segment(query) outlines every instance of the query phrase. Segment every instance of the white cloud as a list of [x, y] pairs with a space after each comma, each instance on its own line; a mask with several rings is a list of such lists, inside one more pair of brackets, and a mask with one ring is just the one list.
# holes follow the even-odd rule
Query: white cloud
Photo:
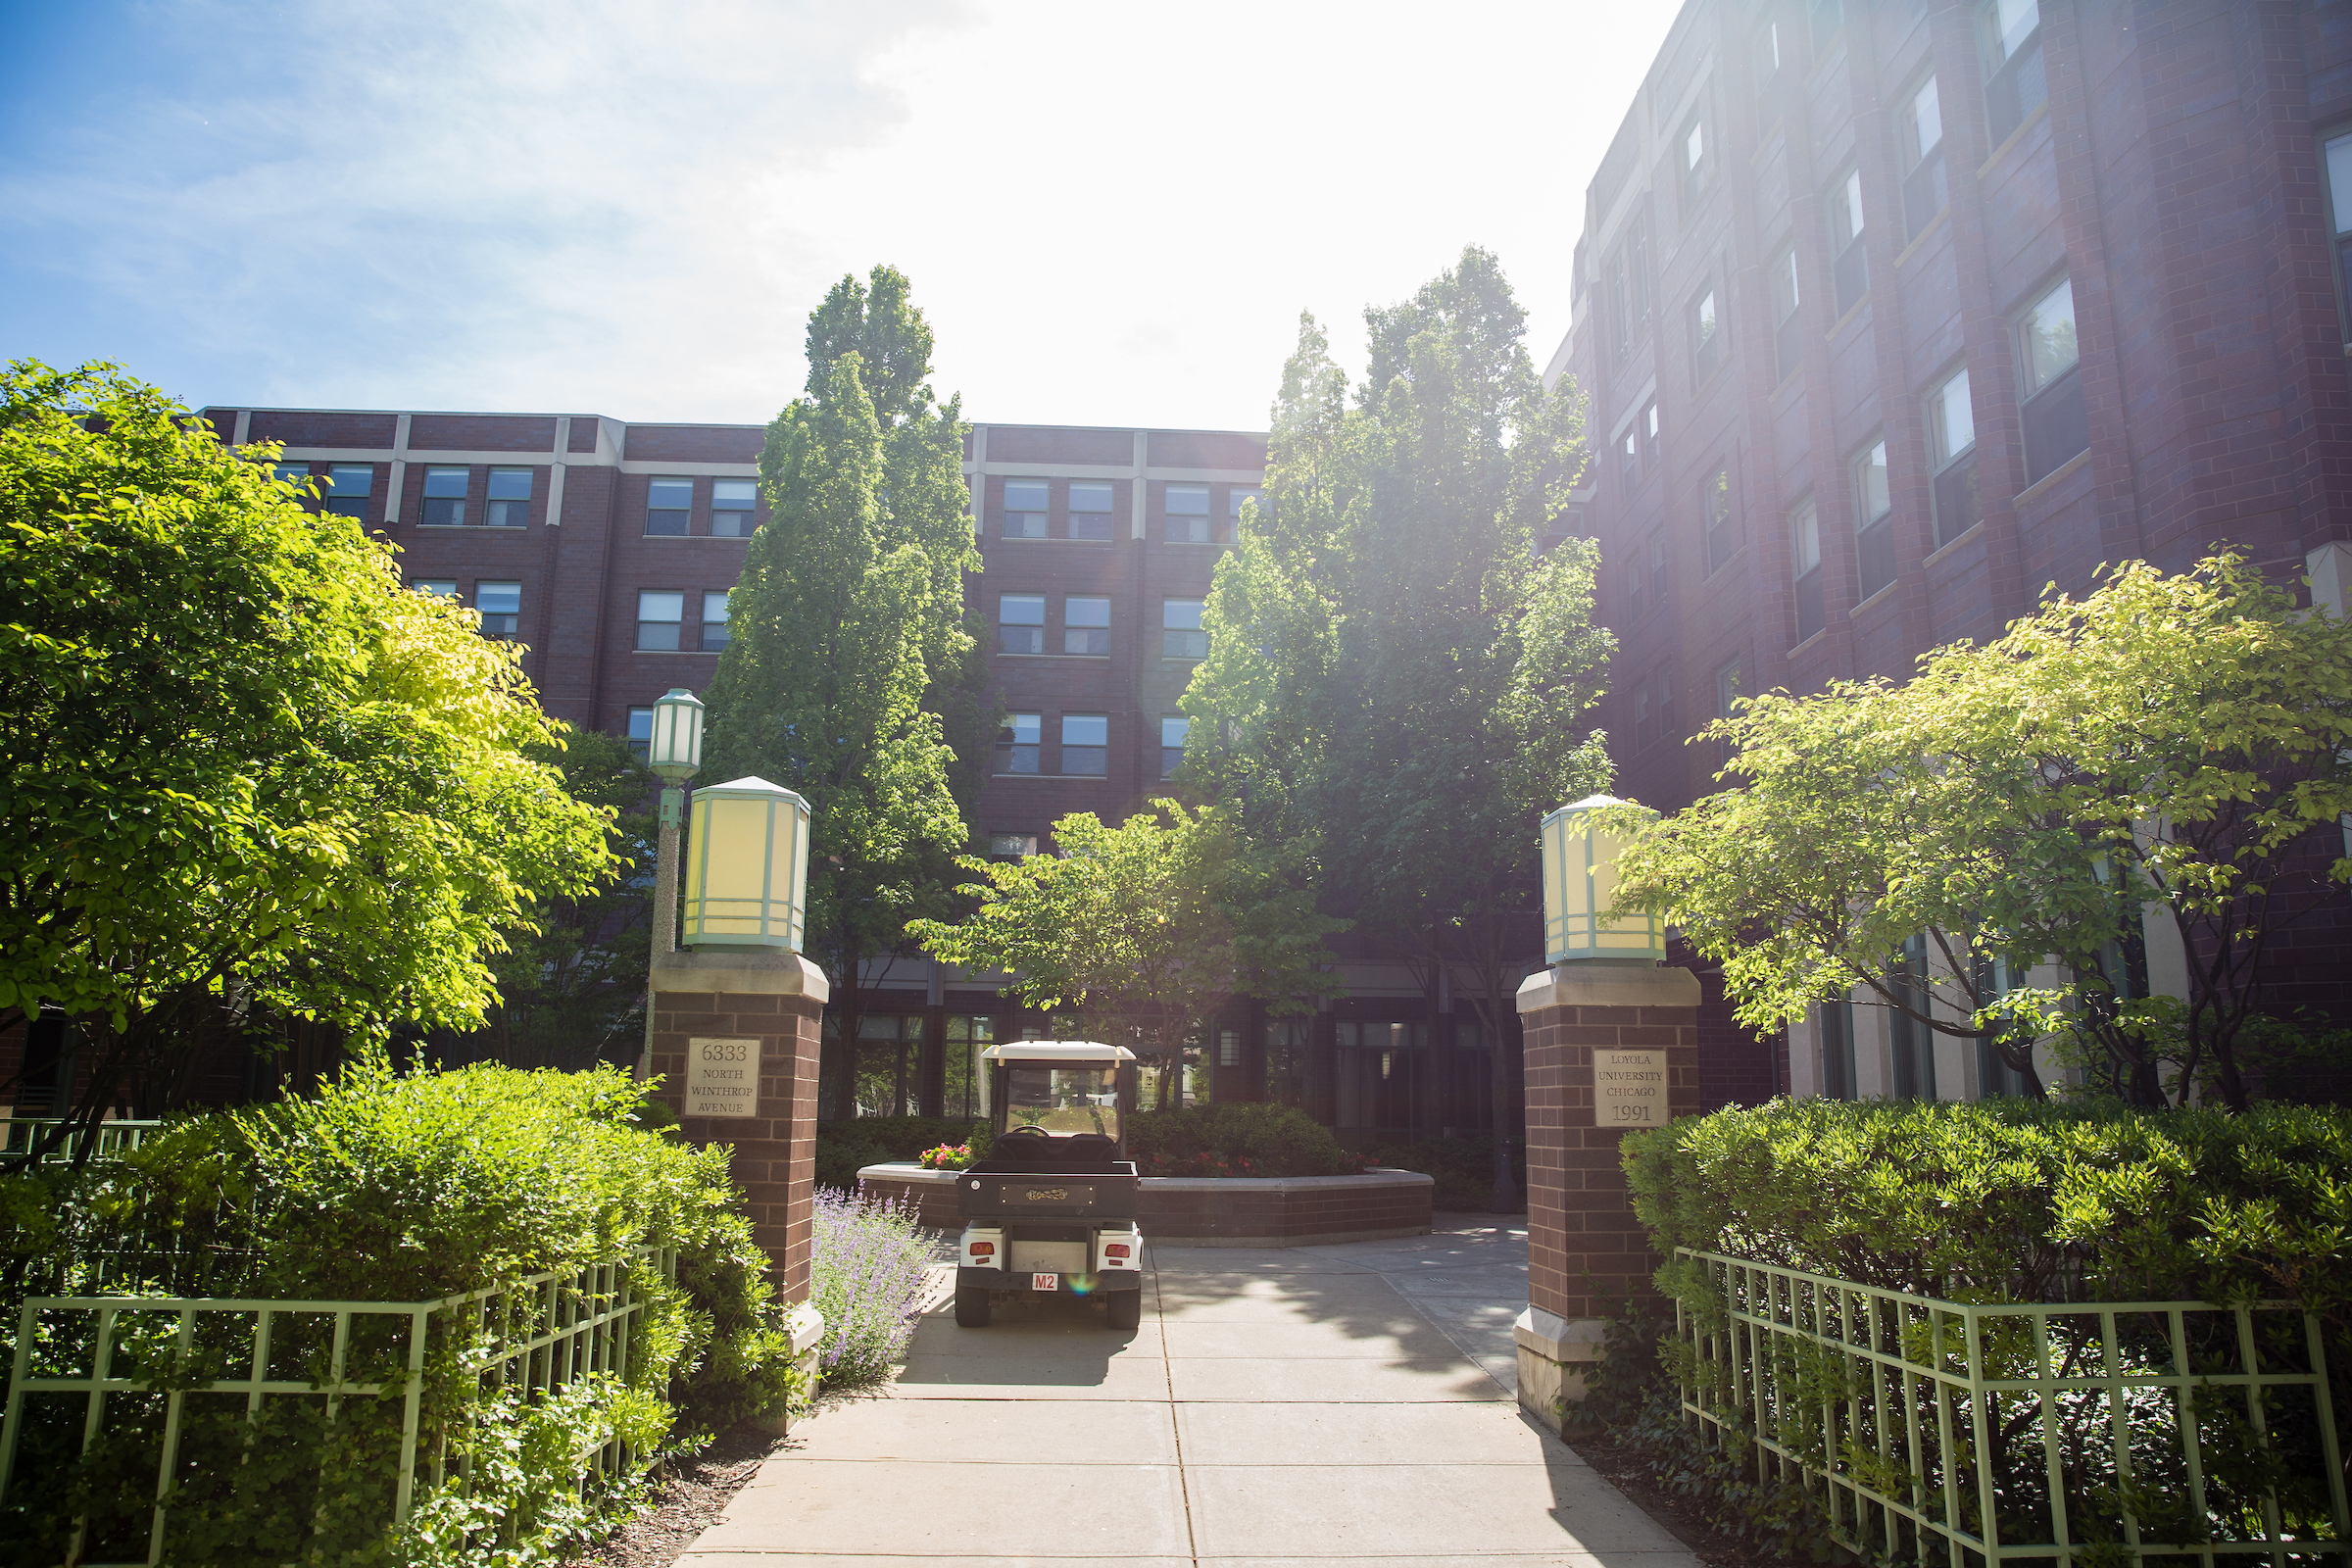
[[89, 347], [141, 368], [148, 351], [202, 369], [208, 384], [174, 388], [203, 401], [590, 410], [640, 419], [761, 419], [799, 387], [804, 318], [833, 277], [886, 260], [907, 271], [939, 336], [939, 380], [976, 418], [1259, 425], [1302, 305], [1350, 342], [1361, 306], [1402, 297], [1475, 240], [1498, 252], [1530, 307], [1539, 362], [1566, 326], [1568, 267], [1587, 181], [1671, 14], [1591, 4], [1099, 6], [1056, 0], [987, 4], [349, 4], [275, 14], [213, 3], [147, 14], [197, 58], [170, 90], [81, 117], [58, 157], [0, 175], [10, 243], [52, 262], [41, 287], [83, 292]]

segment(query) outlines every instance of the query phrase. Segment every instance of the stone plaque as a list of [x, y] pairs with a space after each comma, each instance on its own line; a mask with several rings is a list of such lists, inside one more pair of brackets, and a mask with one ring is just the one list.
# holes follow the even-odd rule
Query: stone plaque
[[1662, 1050], [1636, 1050], [1597, 1048], [1592, 1051], [1595, 1127], [1661, 1127], [1669, 1118], [1667, 1053]]
[[690, 1117], [752, 1117], [758, 1114], [760, 1042], [755, 1039], [696, 1038], [689, 1040], [683, 1114]]

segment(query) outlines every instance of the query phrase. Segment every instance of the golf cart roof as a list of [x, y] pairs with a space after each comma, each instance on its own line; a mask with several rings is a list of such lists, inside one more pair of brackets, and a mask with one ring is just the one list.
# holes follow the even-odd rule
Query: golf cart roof
[[1083, 1062], [1122, 1062], [1136, 1060], [1135, 1053], [1125, 1047], [1101, 1043], [1058, 1041], [1019, 1041], [991, 1045], [981, 1053], [983, 1059], [994, 1061]]

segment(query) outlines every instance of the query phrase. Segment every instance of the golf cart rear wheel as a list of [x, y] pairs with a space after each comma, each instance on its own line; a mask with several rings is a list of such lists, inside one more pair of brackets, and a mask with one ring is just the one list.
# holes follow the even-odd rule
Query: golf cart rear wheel
[[985, 1287], [975, 1288], [958, 1288], [956, 1293], [955, 1313], [957, 1326], [967, 1328], [984, 1328], [990, 1326], [992, 1315], [991, 1294]]
[[1108, 1327], [1119, 1330], [1133, 1330], [1140, 1327], [1142, 1296], [1140, 1290], [1108, 1293], [1105, 1298]]

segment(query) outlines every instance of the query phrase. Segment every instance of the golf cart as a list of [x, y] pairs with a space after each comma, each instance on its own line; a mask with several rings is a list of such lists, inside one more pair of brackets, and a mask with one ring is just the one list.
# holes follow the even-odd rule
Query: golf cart
[[1142, 1237], [1135, 1221], [1141, 1188], [1136, 1165], [1127, 1158], [1126, 1132], [1136, 1104], [1135, 1054], [1123, 1047], [1084, 1042], [1021, 1041], [992, 1045], [981, 1054], [988, 1067], [994, 1137], [988, 1156], [957, 1174], [963, 1228], [956, 1279], [956, 1319], [962, 1328], [986, 1327], [997, 1299], [1101, 1298], [1115, 1330], [1140, 1326]]

